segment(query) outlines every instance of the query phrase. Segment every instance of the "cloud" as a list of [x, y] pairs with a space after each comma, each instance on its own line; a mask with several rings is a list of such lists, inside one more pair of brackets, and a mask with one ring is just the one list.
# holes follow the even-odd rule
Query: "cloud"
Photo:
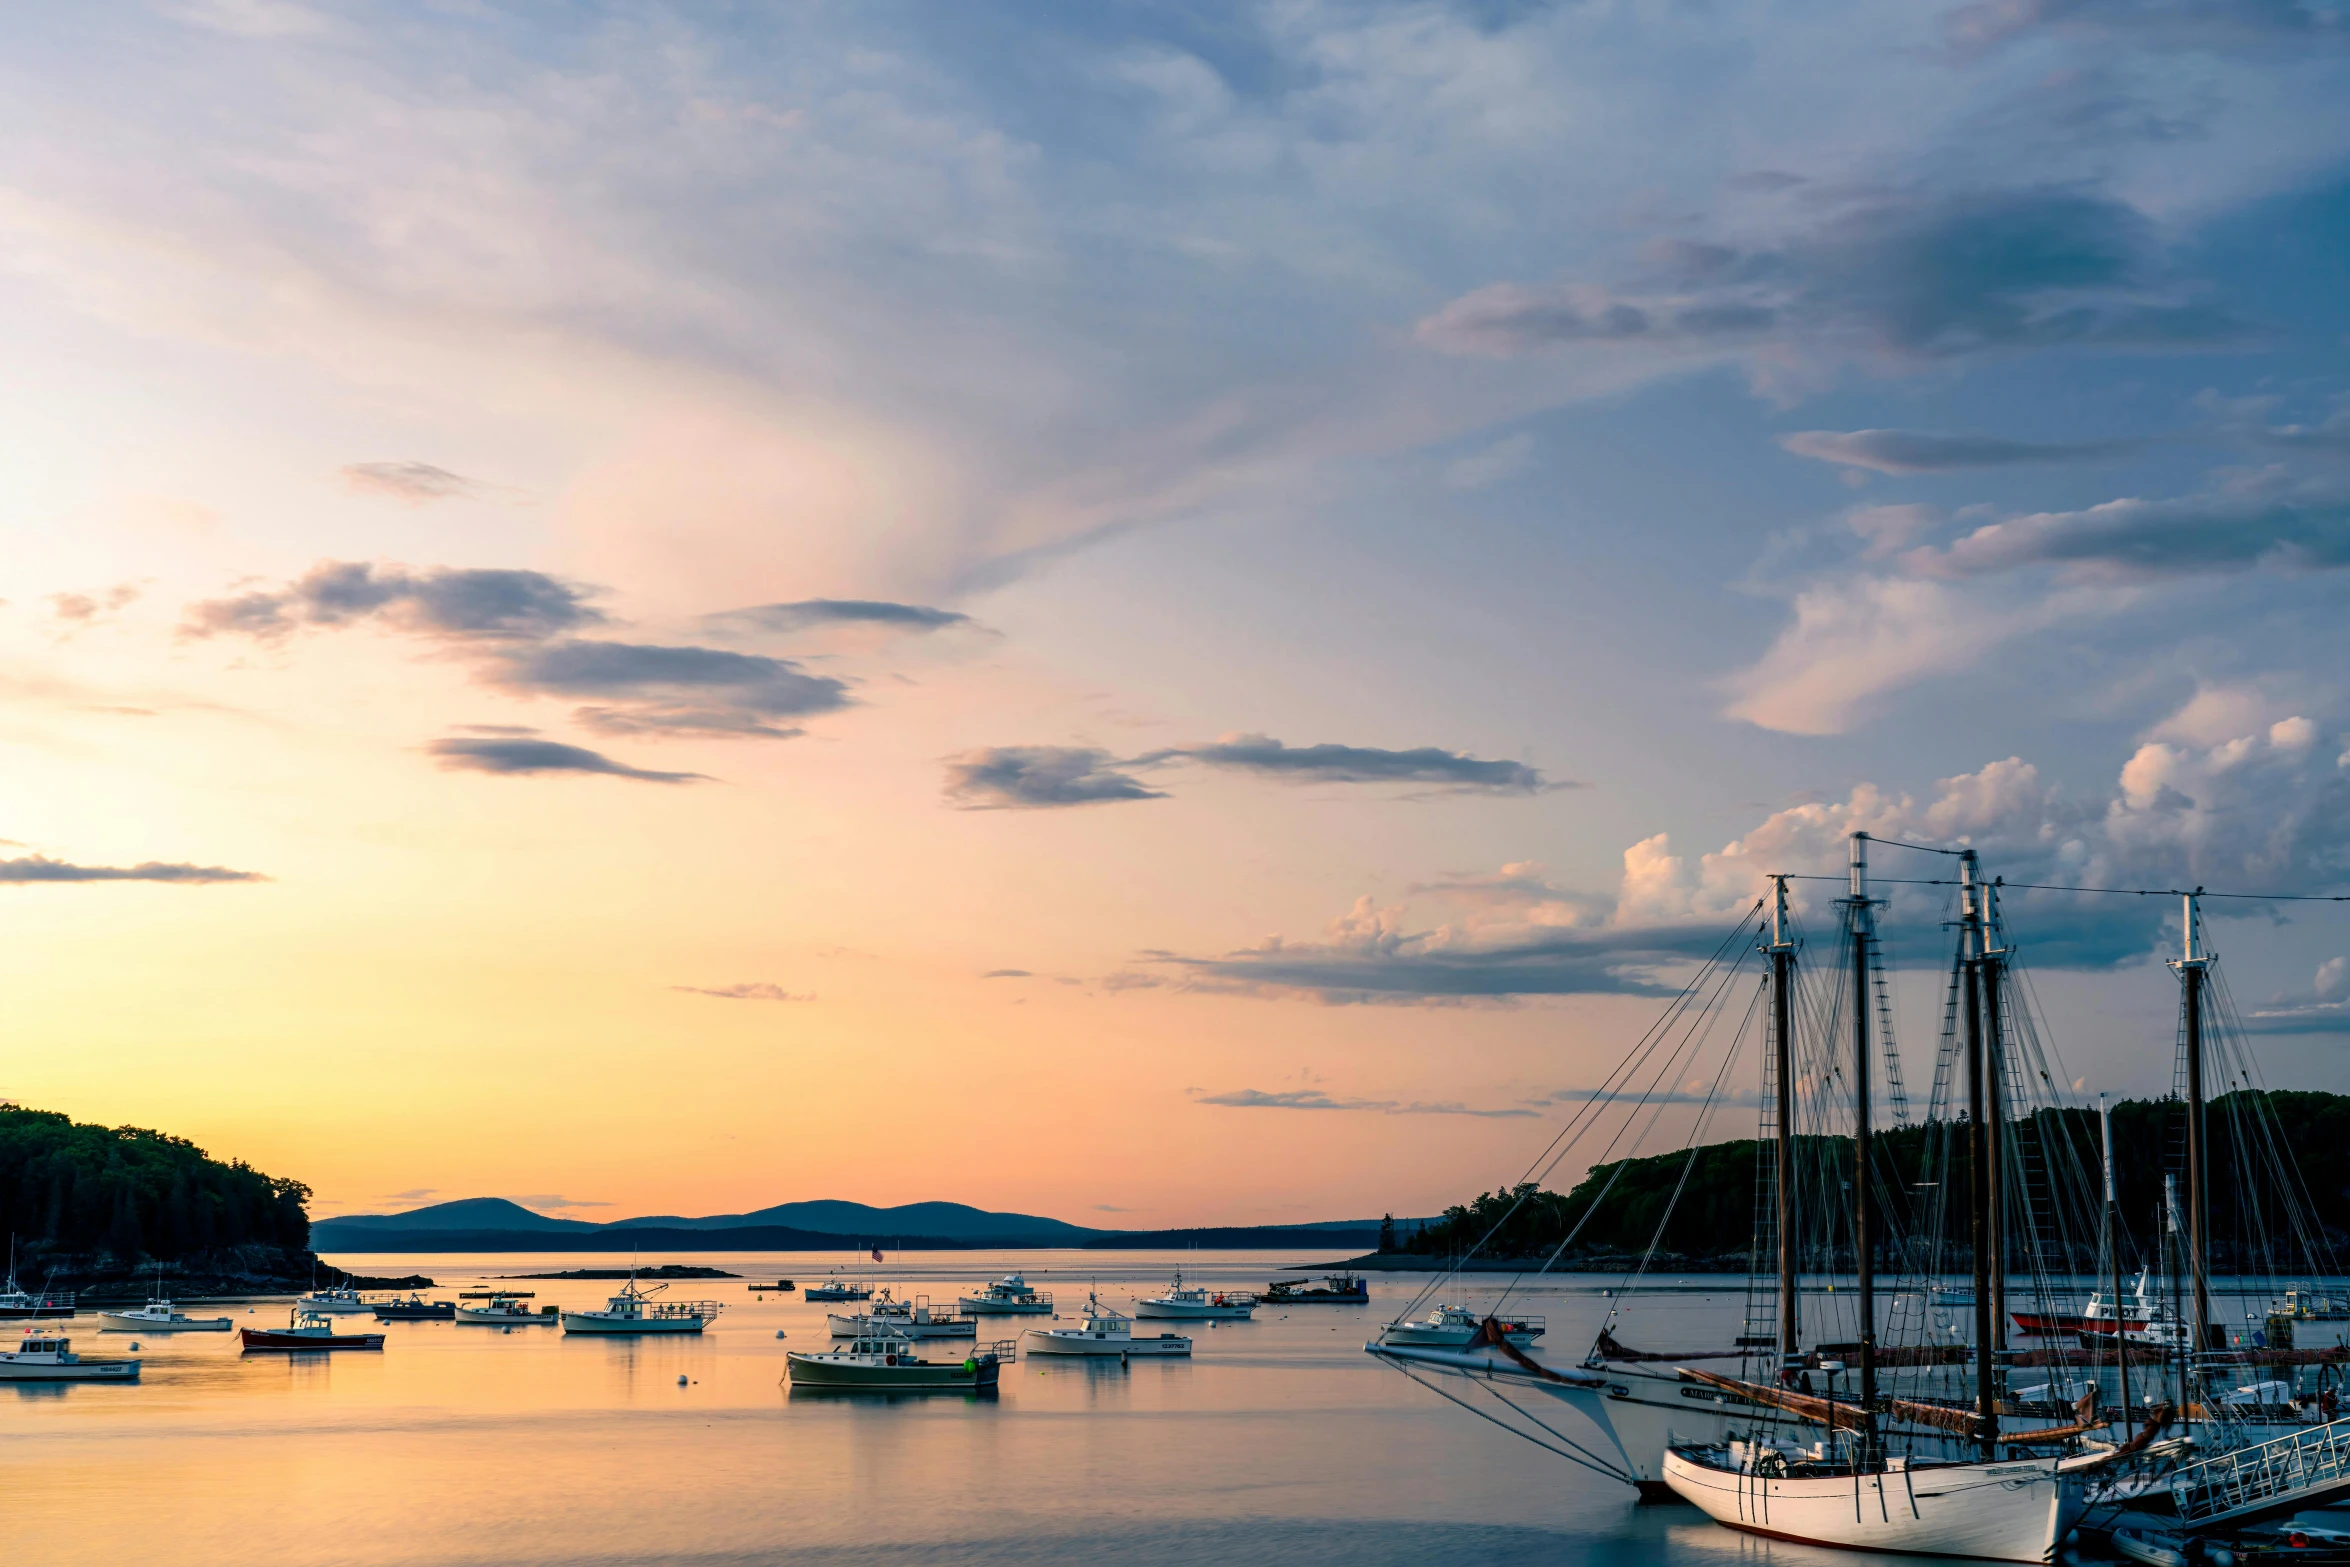
[[706, 774], [657, 771], [631, 767], [590, 749], [543, 739], [475, 736], [454, 736], [434, 740], [427, 748], [444, 769], [513, 776], [556, 774], [594, 774], [667, 784], [707, 781]]
[[1129, 774], [1106, 750], [1084, 747], [1012, 746], [976, 749], [948, 758], [945, 795], [961, 809], [1043, 809], [1166, 797]]
[[384, 1195], [376, 1200], [385, 1201], [418, 1201], [436, 1194], [441, 1189], [433, 1188], [419, 1188]]
[[574, 713], [578, 720], [605, 733], [685, 733], [715, 736], [789, 738], [803, 731], [775, 721], [827, 712], [848, 706], [847, 684], [833, 677], [810, 675], [790, 660], [709, 648], [568, 639], [500, 649], [488, 659], [485, 674], [493, 683], [516, 693], [598, 699]]
[[792, 993], [771, 982], [747, 982], [721, 987], [671, 986], [671, 990], [721, 999], [781, 1002], [801, 1002], [812, 1001], [816, 998], [811, 994]]
[[1575, 347], [1646, 345], [1663, 354], [1744, 354], [1765, 374], [1768, 355], [1794, 350], [1821, 356], [1921, 364], [2005, 351], [2073, 346], [2150, 350], [2219, 347], [2253, 340], [2250, 327], [2199, 301], [2166, 272], [2153, 223], [2133, 206], [2075, 188], [2048, 188], [1973, 192], [1921, 190], [1864, 193], [1785, 240], [1755, 248], [1679, 238], [1652, 243], [1640, 269], [1622, 288], [1581, 281], [1492, 284], [1461, 296], [1420, 321], [1416, 332], [1423, 345], [1447, 354], [1505, 357]]
[[506, 1195], [505, 1200], [536, 1210], [586, 1208], [604, 1208], [614, 1206], [613, 1202], [596, 1200], [571, 1199], [559, 1194]]
[[1398, 1101], [1335, 1097], [1318, 1090], [1264, 1092], [1250, 1088], [1196, 1097], [1196, 1103], [1230, 1107], [1302, 1110], [1368, 1111], [1394, 1115], [1459, 1115], [1483, 1118], [1529, 1118], [1538, 1112], [1520, 1107], [1489, 1109], [1472, 1108], [1458, 1102]]
[[2126, 455], [2145, 445], [2140, 439], [2060, 443], [1882, 429], [1866, 429], [1846, 432], [1820, 430], [1796, 432], [1781, 436], [1778, 443], [1791, 454], [1900, 476], [2032, 464], [2091, 461]]
[[141, 590], [136, 584], [124, 583], [110, 588], [99, 594], [63, 593], [48, 595], [54, 618], [77, 626], [92, 623], [103, 613], [122, 609], [141, 597]]
[[604, 615], [587, 602], [585, 590], [543, 573], [528, 570], [432, 568], [418, 573], [405, 567], [326, 561], [285, 587], [199, 602], [188, 608], [181, 633], [198, 639], [237, 633], [271, 641], [303, 628], [334, 628], [372, 621], [421, 636], [461, 639], [536, 639], [604, 621]]
[[414, 507], [442, 499], [470, 497], [482, 492], [481, 483], [430, 464], [412, 461], [355, 463], [342, 467], [341, 472], [347, 486], [356, 492], [384, 496]]
[[184, 863], [147, 861], [128, 867], [85, 866], [59, 861], [39, 854], [0, 861], [0, 884], [45, 884], [105, 882], [143, 882], [194, 885], [266, 881], [272, 879], [260, 873]]
[[1133, 765], [1146, 766], [1176, 760], [1302, 782], [1347, 783], [1420, 783], [1437, 785], [1451, 792], [1527, 794], [1562, 785], [1548, 783], [1538, 769], [1515, 761], [1481, 759], [1433, 747], [1393, 750], [1333, 744], [1290, 746], [1264, 735], [1235, 734], [1213, 743], [1157, 751], [1137, 759]]
[[2054, 34], [2103, 43], [2121, 41], [2135, 49], [2246, 50], [2267, 55], [2288, 49], [2297, 55], [2314, 47], [2350, 43], [2350, 23], [2339, 10], [2301, 0], [2067, 0], [1970, 0], [1943, 17], [1944, 33], [1954, 53], [1966, 59], [2033, 34]]
[[1519, 432], [1450, 462], [1444, 470], [1445, 481], [1452, 489], [1477, 490], [1506, 480], [1528, 470], [1534, 462], [1534, 442], [1531, 433]]
[[729, 610], [705, 617], [709, 622], [758, 630], [783, 632], [828, 625], [867, 625], [922, 633], [973, 623], [967, 614], [923, 605], [888, 601], [819, 598]]
[[1034, 977], [1031, 970], [1013, 968], [1003, 968], [984, 972], [980, 977], [984, 979], [1013, 978], [1023, 978]]
[[2260, 569], [2290, 574], [2350, 567], [2350, 492], [2330, 483], [2302, 484], [2282, 491], [2264, 477], [2256, 482], [2166, 500], [2120, 499], [2079, 510], [2028, 514], [1983, 524], [1942, 549], [1921, 548], [1902, 558], [1904, 567], [1920, 577], [1956, 578], [1987, 576], [2037, 566], [2053, 567], [2076, 579], [2127, 580]]
[[1134, 1209], [1117, 1205], [1104, 1203], [1098, 1203], [1091, 1205], [1093, 1211], [1112, 1213], [1124, 1213], [1138, 1211]]

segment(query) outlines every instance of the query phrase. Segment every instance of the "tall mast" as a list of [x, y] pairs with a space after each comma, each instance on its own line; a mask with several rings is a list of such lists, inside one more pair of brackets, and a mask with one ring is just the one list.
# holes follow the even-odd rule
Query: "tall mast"
[[1851, 835], [1850, 885], [1852, 925], [1855, 1097], [1853, 1186], [1859, 1330], [1861, 1442], [1856, 1462], [1866, 1468], [1875, 1462], [1876, 1351], [1874, 1278], [1870, 1183], [1871, 1168], [1869, 906], [1866, 885], [1866, 853], [1869, 834], [1857, 832]]
[[1966, 1036], [1969, 1118], [1969, 1203], [1973, 1277], [1977, 1409], [1982, 1459], [1995, 1460], [1997, 1436], [1996, 1359], [1993, 1348], [1993, 1304], [1991, 1292], [1989, 1203], [1991, 1182], [1988, 1176], [1984, 1044], [1980, 986], [1983, 940], [1976, 855], [1969, 849], [1960, 858], [1962, 937], [1961, 977]]
[[2011, 1131], [2005, 1089], [2005, 1055], [2002, 1013], [2004, 948], [1998, 923], [1997, 882], [1982, 888], [1980, 933], [1983, 939], [1979, 972], [1986, 1046], [1984, 1059], [1986, 1208], [1991, 1294], [1990, 1308], [1992, 1347], [2001, 1353], [2009, 1349], [2009, 1317], [2006, 1304], [2009, 1259], [2005, 1202], [2005, 1149]]
[[2101, 1132], [2104, 1194], [2110, 1258], [2114, 1339], [2119, 1380], [2119, 1400], [2122, 1408], [2121, 1437], [2128, 1437], [2131, 1413], [2126, 1334], [2122, 1302], [2121, 1230], [2110, 1118], [2105, 1095], [2100, 1093], [2099, 1110]]
[[[2175, 1174], [2164, 1172], [2164, 1227], [2172, 1262], [2169, 1268], [2174, 1322], [2184, 1329], [2183, 1302], [2181, 1298], [2179, 1261], [2182, 1249]], [[2190, 1337], [2182, 1331], [2180, 1338], [2180, 1353], [2178, 1371], [2178, 1402], [2185, 1434], [2191, 1437], [2194, 1408], [2189, 1389], [2191, 1360]]]
[[1775, 895], [1770, 944], [1776, 1088], [1776, 1146], [1775, 1187], [1779, 1298], [1778, 1321], [1782, 1369], [1799, 1350], [1798, 1291], [1797, 1279], [1798, 1253], [1794, 1224], [1794, 1149], [1791, 1026], [1791, 972], [1795, 948], [1787, 929], [1787, 877], [1774, 876]]
[[2207, 1331], [2210, 1323], [2206, 1249], [2208, 1244], [2207, 1169], [2202, 1032], [2202, 999], [2204, 972], [2210, 960], [2199, 953], [2196, 894], [2187, 894], [2183, 901], [2183, 957], [2172, 965], [2181, 975], [2187, 1075], [2187, 1265], [2192, 1274], [2195, 1316], [2189, 1327], [2188, 1342], [2196, 1350], [2208, 1348]]

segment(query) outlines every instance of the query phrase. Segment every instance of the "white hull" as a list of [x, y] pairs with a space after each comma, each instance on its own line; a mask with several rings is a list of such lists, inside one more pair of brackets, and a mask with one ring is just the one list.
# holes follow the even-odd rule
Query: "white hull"
[[135, 1313], [113, 1313], [103, 1312], [98, 1315], [106, 1330], [155, 1333], [168, 1332], [228, 1332], [234, 1327], [230, 1318], [193, 1318], [178, 1314], [168, 1318], [142, 1316]]
[[1022, 1302], [990, 1299], [986, 1297], [963, 1297], [958, 1300], [958, 1306], [963, 1313], [970, 1315], [1051, 1315], [1054, 1308], [1047, 1302]]
[[555, 1314], [533, 1312], [514, 1314], [494, 1312], [479, 1308], [467, 1308], [460, 1306], [454, 1315], [457, 1322], [503, 1326], [553, 1324], [558, 1320]]
[[1174, 1335], [1136, 1337], [1121, 1335], [1096, 1335], [1033, 1329], [1024, 1336], [1025, 1351], [1031, 1357], [1041, 1355], [1102, 1358], [1188, 1356], [1192, 1350], [1191, 1339]]
[[561, 1314], [561, 1326], [566, 1333], [621, 1335], [676, 1334], [700, 1334], [706, 1326], [706, 1319], [696, 1316], [673, 1317], [623, 1316], [592, 1312], [566, 1312]]
[[1217, 1305], [1193, 1302], [1146, 1299], [1137, 1302], [1133, 1315], [1139, 1318], [1195, 1320], [1249, 1320], [1253, 1315], [1254, 1303], [1241, 1305]]
[[[1391, 1346], [1466, 1349], [1479, 1332], [1478, 1328], [1435, 1327], [1423, 1322], [1394, 1324], [1382, 1330], [1380, 1342]], [[1533, 1331], [1504, 1333], [1509, 1342], [1521, 1348], [1531, 1346], [1541, 1334]]]
[[1760, 1477], [1695, 1461], [1677, 1450], [1663, 1457], [1664, 1478], [1674, 1493], [1730, 1528], [1795, 1542], [1872, 1551], [2045, 1563], [2085, 1510], [2085, 1486], [2079, 1477], [2057, 1474], [2055, 1459], [2027, 1460], [1994, 1464], [1943, 1464], [1878, 1474], [1804, 1477]]
[[27, 1363], [0, 1359], [0, 1382], [19, 1381], [134, 1382], [139, 1378], [140, 1362], [136, 1360], [108, 1361], [78, 1361], [70, 1363]]
[[324, 1299], [304, 1298], [296, 1302], [296, 1309], [338, 1315], [351, 1314], [372, 1315], [373, 1307], [366, 1303], [332, 1298]]

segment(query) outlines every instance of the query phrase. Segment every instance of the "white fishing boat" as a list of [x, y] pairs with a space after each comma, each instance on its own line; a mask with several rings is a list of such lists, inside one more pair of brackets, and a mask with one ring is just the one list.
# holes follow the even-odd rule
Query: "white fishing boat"
[[1029, 1356], [1045, 1355], [1119, 1358], [1149, 1356], [1189, 1356], [1192, 1351], [1192, 1339], [1171, 1333], [1139, 1338], [1132, 1333], [1132, 1318], [1100, 1304], [1097, 1296], [1089, 1294], [1087, 1307], [1080, 1326], [1028, 1329], [1024, 1337]]
[[1238, 1291], [1211, 1290], [1201, 1287], [1186, 1287], [1178, 1270], [1170, 1288], [1159, 1295], [1137, 1301], [1134, 1316], [1141, 1318], [1208, 1320], [1247, 1320], [1253, 1315], [1257, 1302], [1254, 1294]]
[[932, 1340], [977, 1339], [978, 1322], [974, 1317], [936, 1310], [927, 1295], [917, 1295], [903, 1315], [892, 1319], [892, 1324], [899, 1333], [917, 1341]]
[[839, 1338], [856, 1338], [883, 1329], [894, 1330], [912, 1315], [912, 1304], [898, 1301], [887, 1285], [867, 1292], [871, 1299], [863, 1311], [846, 1314], [828, 1314], [828, 1323], [832, 1336]]
[[191, 1317], [178, 1310], [174, 1302], [158, 1296], [141, 1308], [99, 1312], [104, 1331], [180, 1332], [228, 1332], [234, 1326], [230, 1317], [204, 1318]]
[[555, 1324], [559, 1316], [558, 1309], [551, 1307], [536, 1311], [521, 1297], [495, 1293], [479, 1305], [458, 1304], [453, 1320], [462, 1323], [503, 1326]]
[[622, 1290], [608, 1299], [607, 1309], [599, 1311], [564, 1311], [559, 1314], [563, 1331], [568, 1334], [635, 1335], [701, 1333], [721, 1312], [723, 1304], [715, 1300], [654, 1300], [667, 1287], [666, 1283], [642, 1287], [633, 1274]]
[[1053, 1315], [1055, 1310], [1052, 1295], [1033, 1290], [1020, 1273], [1014, 1272], [982, 1288], [977, 1294], [959, 1297], [958, 1308], [969, 1315]]
[[375, 1308], [363, 1299], [355, 1288], [343, 1286], [314, 1290], [294, 1302], [295, 1308], [302, 1312], [316, 1312], [330, 1315], [373, 1314]]
[[[1486, 1317], [1457, 1303], [1438, 1306], [1426, 1319], [1393, 1322], [1381, 1331], [1377, 1342], [1387, 1345], [1455, 1349], [1464, 1349], [1480, 1341]], [[1530, 1345], [1546, 1331], [1543, 1317], [1520, 1313], [1493, 1316], [1498, 1331], [1510, 1343], [1522, 1348]]]
[[999, 1383], [1001, 1365], [1016, 1358], [1017, 1341], [1003, 1341], [955, 1360], [929, 1361], [922, 1359], [912, 1339], [883, 1327], [837, 1347], [813, 1353], [786, 1352], [786, 1374], [793, 1389], [844, 1392], [992, 1391]]
[[850, 1277], [845, 1277], [835, 1268], [822, 1283], [807, 1285], [802, 1292], [804, 1301], [823, 1303], [862, 1302], [874, 1298], [875, 1288]]
[[15, 1351], [0, 1351], [0, 1381], [133, 1382], [139, 1378], [141, 1363], [138, 1359], [86, 1360], [72, 1352], [69, 1339], [29, 1329]]
[[69, 1319], [75, 1314], [75, 1294], [70, 1291], [58, 1292], [45, 1288], [37, 1292], [23, 1290], [17, 1279], [13, 1236], [10, 1245], [8, 1270], [4, 1286], [0, 1286], [0, 1320]]

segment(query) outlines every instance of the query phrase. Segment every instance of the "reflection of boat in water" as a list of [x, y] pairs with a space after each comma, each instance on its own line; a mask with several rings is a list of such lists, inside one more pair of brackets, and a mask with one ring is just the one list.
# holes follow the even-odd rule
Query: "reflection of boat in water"
[[1102, 1304], [1090, 1293], [1081, 1326], [1028, 1329], [1024, 1337], [1029, 1356], [1045, 1355], [1122, 1358], [1132, 1356], [1189, 1356], [1193, 1350], [1191, 1338], [1169, 1334], [1138, 1338], [1132, 1334], [1132, 1319]]
[[1001, 1341], [958, 1360], [922, 1360], [912, 1340], [884, 1325], [850, 1341], [846, 1346], [813, 1353], [786, 1352], [787, 1376], [793, 1388], [863, 1391], [962, 1391], [993, 1390], [999, 1383], [1001, 1364], [1016, 1358], [1017, 1341]]
[[714, 1300], [687, 1301], [681, 1300], [657, 1301], [652, 1298], [667, 1288], [665, 1282], [642, 1288], [633, 1273], [621, 1291], [608, 1299], [607, 1309], [599, 1311], [564, 1311], [559, 1314], [564, 1333], [620, 1335], [699, 1333], [722, 1312], [722, 1304]]
[[0, 1381], [132, 1382], [139, 1379], [141, 1361], [134, 1359], [85, 1360], [71, 1351], [69, 1338], [51, 1336], [38, 1330], [29, 1330], [14, 1352], [0, 1352]]
[[381, 1332], [346, 1332], [337, 1325], [331, 1313], [298, 1305], [289, 1314], [289, 1325], [282, 1329], [240, 1329], [243, 1349], [302, 1351], [353, 1350], [381, 1351], [386, 1337]]
[[431, 1302], [426, 1300], [419, 1294], [413, 1292], [404, 1300], [398, 1299], [374, 1304], [372, 1309], [377, 1321], [451, 1321], [455, 1319], [456, 1303], [452, 1301]]
[[1022, 1275], [1014, 1272], [984, 1287], [978, 1294], [962, 1296], [957, 1302], [961, 1312], [972, 1315], [1049, 1315], [1054, 1312], [1053, 1297], [1048, 1294], [1041, 1294], [1029, 1286]]
[[1200, 1287], [1185, 1288], [1178, 1270], [1170, 1288], [1162, 1294], [1137, 1301], [1135, 1316], [1142, 1318], [1210, 1320], [1248, 1320], [1258, 1303], [1253, 1295], [1235, 1291], [1213, 1291]]
[[471, 1306], [461, 1305], [456, 1307], [453, 1319], [458, 1322], [488, 1325], [552, 1325], [558, 1321], [559, 1308], [551, 1306], [535, 1310], [525, 1303], [522, 1296], [499, 1294], [490, 1297], [484, 1304]]
[[1323, 1286], [1305, 1287], [1293, 1280], [1275, 1280], [1270, 1283], [1257, 1304], [1268, 1307], [1301, 1304], [1364, 1304], [1370, 1299], [1364, 1276], [1348, 1273], [1325, 1276]]
[[[1480, 1340], [1485, 1317], [1459, 1304], [1440, 1305], [1425, 1319], [1395, 1322], [1382, 1329], [1377, 1342], [1384, 1345], [1463, 1349]], [[1545, 1332], [1543, 1317], [1520, 1314], [1495, 1317], [1497, 1331], [1512, 1344], [1524, 1349]]]

